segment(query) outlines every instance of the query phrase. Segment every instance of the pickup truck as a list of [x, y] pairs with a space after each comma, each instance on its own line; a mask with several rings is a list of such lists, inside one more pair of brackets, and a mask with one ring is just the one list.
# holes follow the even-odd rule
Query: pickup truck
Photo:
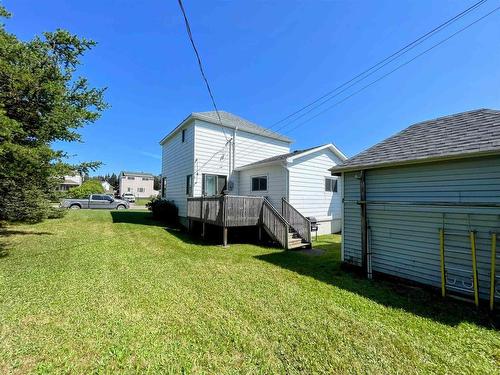
[[81, 199], [65, 199], [60, 203], [60, 207], [64, 208], [75, 209], [128, 209], [130, 206], [129, 202], [111, 197], [111, 196], [103, 194], [93, 194], [88, 197]]

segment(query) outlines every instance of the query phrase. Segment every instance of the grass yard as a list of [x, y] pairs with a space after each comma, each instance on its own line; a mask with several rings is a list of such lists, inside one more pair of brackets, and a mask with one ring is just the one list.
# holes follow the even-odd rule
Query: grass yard
[[143, 206], [147, 203], [151, 201], [151, 198], [136, 198], [135, 203], [135, 205], [139, 206]]
[[388, 283], [367, 281], [341, 270], [339, 264], [339, 236], [323, 236], [315, 246], [327, 250], [322, 256], [311, 256], [248, 244], [234, 244], [227, 248], [202, 244], [149, 219], [149, 213], [136, 211], [82, 211], [69, 211], [65, 218], [32, 225], [18, 225], [0, 229], [0, 241], [3, 255], [0, 259], [0, 373], [59, 372], [107, 372], [268, 373], [484, 373], [499, 373], [500, 363], [500, 333], [492, 328], [487, 317], [476, 315], [473, 308], [454, 302], [443, 302], [438, 298], [418, 289], [396, 288]]

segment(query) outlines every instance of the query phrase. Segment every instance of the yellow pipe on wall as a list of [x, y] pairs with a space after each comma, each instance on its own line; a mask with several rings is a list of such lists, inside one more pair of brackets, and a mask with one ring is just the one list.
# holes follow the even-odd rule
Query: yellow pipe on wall
[[476, 248], [475, 233], [474, 231], [470, 231], [470, 237], [471, 245], [472, 257], [473, 279], [474, 297], [474, 301], [476, 306], [479, 306], [478, 284], [477, 266], [476, 259]]

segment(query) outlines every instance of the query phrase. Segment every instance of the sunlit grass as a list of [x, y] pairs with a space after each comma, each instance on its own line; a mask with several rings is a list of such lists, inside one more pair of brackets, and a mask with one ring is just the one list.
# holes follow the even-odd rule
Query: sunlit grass
[[247, 244], [233, 244], [228, 248], [204, 245], [149, 219], [148, 212], [121, 211], [117, 212], [81, 210], [69, 213], [65, 218], [34, 225], [12, 226], [0, 231], [4, 257], [0, 257], [0, 372], [110, 372], [121, 371], [243, 373], [351, 372], [374, 373], [498, 373], [500, 362], [500, 333], [490, 328], [486, 317], [478, 317], [473, 308], [461, 304], [441, 301], [432, 295], [417, 289], [394, 288], [392, 284], [363, 280], [341, 270], [339, 262], [340, 236], [322, 236], [315, 246], [325, 250], [325, 255], [313, 256]]

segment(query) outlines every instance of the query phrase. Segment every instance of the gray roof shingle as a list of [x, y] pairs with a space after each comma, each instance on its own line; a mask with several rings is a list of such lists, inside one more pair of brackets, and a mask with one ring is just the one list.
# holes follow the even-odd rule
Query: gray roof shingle
[[236, 169], [251, 167], [256, 166], [263, 164], [266, 164], [284, 160], [288, 159], [290, 157], [298, 155], [314, 149], [317, 148], [324, 146], [322, 144], [321, 146], [317, 146], [306, 149], [300, 150], [296, 150], [292, 152], [287, 153], [278, 155], [264, 159], [242, 166]]
[[364, 169], [417, 162], [423, 162], [456, 157], [474, 156], [479, 154], [500, 153], [500, 111], [488, 109], [479, 109], [455, 114], [415, 124], [358, 154], [344, 162], [330, 169], [333, 172]]
[[[258, 125], [240, 117], [231, 113], [224, 111], [219, 111], [219, 116], [220, 114], [222, 124], [227, 127], [249, 132], [255, 134], [266, 136], [275, 139], [287, 142], [292, 142], [292, 139], [280, 134], [266, 129]], [[196, 112], [192, 113], [192, 116], [201, 120], [204, 120], [216, 124], [220, 124], [219, 119], [215, 111], [210, 111], [206, 112]]]

